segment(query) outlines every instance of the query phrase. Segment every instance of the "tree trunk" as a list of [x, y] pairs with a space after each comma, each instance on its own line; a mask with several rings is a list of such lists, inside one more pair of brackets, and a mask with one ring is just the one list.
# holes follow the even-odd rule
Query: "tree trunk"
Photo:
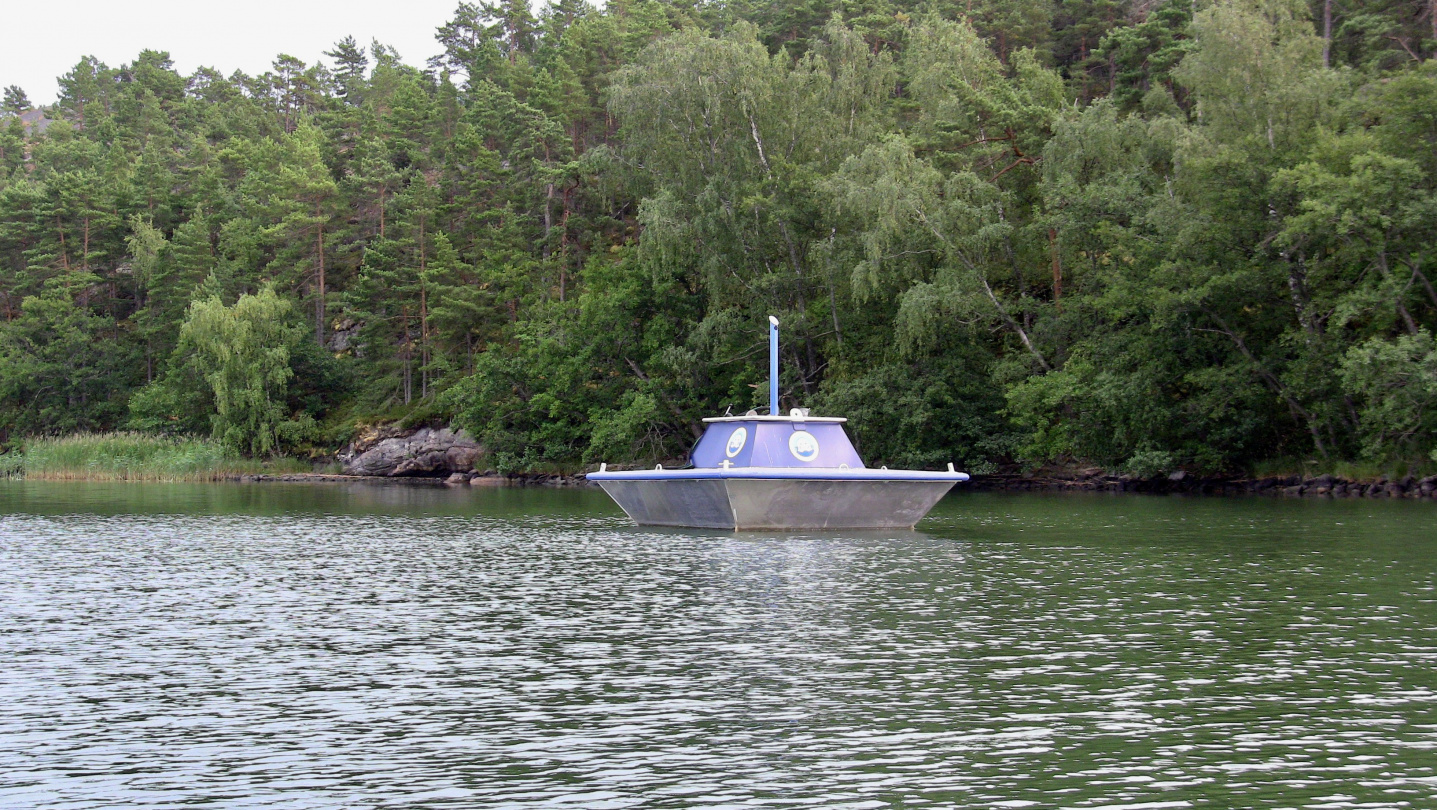
[[425, 223], [421, 217], [419, 246], [420, 252], [420, 306], [421, 346], [421, 398], [426, 398], [428, 394], [429, 338], [427, 315], [427, 257], [425, 241]]
[[421, 326], [421, 398], [426, 398], [428, 394], [429, 339], [427, 317], [427, 285], [421, 280], [420, 316]]
[[1323, 62], [1324, 68], [1331, 68], [1330, 56], [1332, 31], [1332, 0], [1324, 0], [1323, 15]]
[[1305, 258], [1300, 254], [1295, 263], [1290, 256], [1285, 256], [1289, 268], [1288, 283], [1290, 296], [1298, 322], [1302, 327], [1306, 336], [1306, 343], [1312, 344], [1312, 338], [1320, 332], [1312, 317], [1310, 296], [1306, 287]]
[[921, 223], [941, 242], [947, 247], [952, 255], [979, 280], [988, 299], [1005, 325], [1017, 335], [1025, 347], [1038, 363], [1044, 372], [1052, 371], [1052, 367], [1033, 343], [1023, 326], [1014, 319], [998, 298], [988, 282], [982, 270], [971, 261], [930, 221], [922, 210], [915, 208], [914, 212]]
[[[1415, 335], [1419, 332], [1417, 324], [1402, 300], [1407, 288], [1411, 286], [1413, 280], [1410, 279], [1406, 288], [1399, 292], [1394, 300], [1396, 310], [1402, 319], [1409, 334]], [[1379, 251], [1378, 258], [1378, 267], [1385, 280], [1390, 280], [1390, 271], [1385, 251]]]
[[639, 365], [626, 356], [625, 361], [638, 379], [650, 385], [655, 394], [663, 403], [675, 418], [688, 429], [695, 439], [701, 438], [703, 431], [697, 424], [686, 418], [682, 412], [664, 393], [657, 385], [652, 385], [649, 377], [644, 373]]
[[562, 198], [563, 211], [560, 219], [561, 243], [559, 270], [559, 301], [564, 303], [566, 295], [566, 271], [569, 258], [569, 246], [570, 242], [567, 224], [571, 213], [571, 189], [565, 189]]
[[1053, 298], [1056, 308], [1061, 312], [1062, 278], [1062, 273], [1057, 242], [1057, 233], [1056, 228], [1050, 228], [1048, 234], [1050, 246], [1053, 283]]
[[1291, 394], [1287, 387], [1254, 356], [1239, 335], [1219, 316], [1212, 310], [1202, 310], [1218, 325], [1223, 334], [1227, 335], [1268, 386], [1283, 399], [1295, 421], [1305, 422], [1317, 449], [1324, 459], [1329, 458], [1318, 427], [1310, 413], [1305, 410]]
[[543, 259], [547, 260], [551, 254], [550, 240], [552, 228], [552, 208], [555, 192], [555, 184], [551, 182], [546, 185], [546, 193], [543, 212], [544, 243], [541, 250]]
[[815, 390], [813, 379], [818, 373], [818, 363], [812, 337], [805, 331], [804, 340], [807, 360], [807, 364], [800, 381], [805, 393], [806, 397], [810, 399], [814, 396]]
[[409, 405], [412, 400], [412, 341], [409, 333], [408, 314], [407, 307], [403, 307], [401, 320], [403, 347], [401, 354], [404, 404]]
[[69, 264], [64, 228], [58, 216], [57, 217], [57, 229], [59, 236], [61, 251], [62, 268], [67, 272], [70, 270], [70, 262]]
[[318, 345], [322, 348], [324, 344], [324, 323], [326, 315], [325, 299], [326, 293], [326, 273], [324, 259], [323, 230], [323, 223], [317, 227], [317, 249], [318, 265], [316, 311], [316, 337]]
[[974, 271], [981, 283], [987, 296], [997, 311], [1000, 317], [1019, 338], [1029, 352], [1037, 361], [1044, 372], [1052, 371], [1051, 366], [1031, 341], [1026, 331], [1008, 312], [1002, 304], [981, 272], [975, 269]]
[[1434, 289], [1433, 285], [1426, 275], [1420, 269], [1420, 257], [1415, 261], [1408, 264], [1412, 271], [1413, 279], [1421, 282], [1429, 297], [1437, 306], [1437, 289]]
[[[831, 262], [824, 262], [827, 269], [827, 284], [830, 302], [830, 311], [837, 344], [840, 349], [844, 346], [836, 302], [836, 295]], [[832, 228], [830, 236], [830, 246], [836, 235], [836, 228]]]

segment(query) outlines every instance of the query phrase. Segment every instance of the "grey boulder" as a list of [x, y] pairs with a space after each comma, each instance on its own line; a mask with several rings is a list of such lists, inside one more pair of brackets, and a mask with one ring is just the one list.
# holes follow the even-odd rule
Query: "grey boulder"
[[447, 476], [455, 473], [472, 471], [476, 461], [484, 455], [484, 449], [464, 432], [447, 429], [423, 428], [409, 435], [384, 438], [366, 446], [357, 442], [338, 457], [346, 474], [372, 476]]

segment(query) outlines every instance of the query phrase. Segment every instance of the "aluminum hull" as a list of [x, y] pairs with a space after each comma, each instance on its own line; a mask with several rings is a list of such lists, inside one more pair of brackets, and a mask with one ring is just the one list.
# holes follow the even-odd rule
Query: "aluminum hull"
[[636, 524], [742, 530], [835, 529], [882, 529], [913, 528], [954, 485], [968, 476], [932, 474], [923, 478], [880, 478], [869, 472], [867, 476], [780, 478], [714, 476], [625, 478], [591, 475]]

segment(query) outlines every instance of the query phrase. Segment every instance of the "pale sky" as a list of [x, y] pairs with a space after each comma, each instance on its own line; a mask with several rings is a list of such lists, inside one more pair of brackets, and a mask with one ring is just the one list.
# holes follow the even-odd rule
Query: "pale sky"
[[366, 48], [373, 37], [397, 50], [405, 63], [422, 67], [427, 59], [442, 50], [434, 38], [437, 28], [450, 19], [460, 0], [404, 0], [398, 3], [369, 0], [229, 0], [222, 2], [162, 0], [28, 0], [8, 3], [0, 18], [0, 86], [20, 85], [35, 105], [53, 103], [58, 93], [57, 78], [74, 67], [82, 55], [92, 55], [112, 67], [130, 62], [144, 49], [168, 51], [181, 75], [189, 75], [199, 66], [210, 66], [227, 75], [238, 69], [252, 75], [266, 71], [279, 53], [287, 53], [311, 64], [320, 60], [332, 64], [322, 53], [348, 34]]

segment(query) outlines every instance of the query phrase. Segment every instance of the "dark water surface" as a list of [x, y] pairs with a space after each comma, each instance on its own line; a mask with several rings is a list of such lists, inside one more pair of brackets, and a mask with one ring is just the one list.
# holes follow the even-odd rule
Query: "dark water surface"
[[718, 807], [1437, 808], [1437, 509], [1428, 503], [952, 495], [914, 532], [772, 535], [632, 528], [600, 492], [301, 485], [103, 485], [0, 482], [0, 807]]

